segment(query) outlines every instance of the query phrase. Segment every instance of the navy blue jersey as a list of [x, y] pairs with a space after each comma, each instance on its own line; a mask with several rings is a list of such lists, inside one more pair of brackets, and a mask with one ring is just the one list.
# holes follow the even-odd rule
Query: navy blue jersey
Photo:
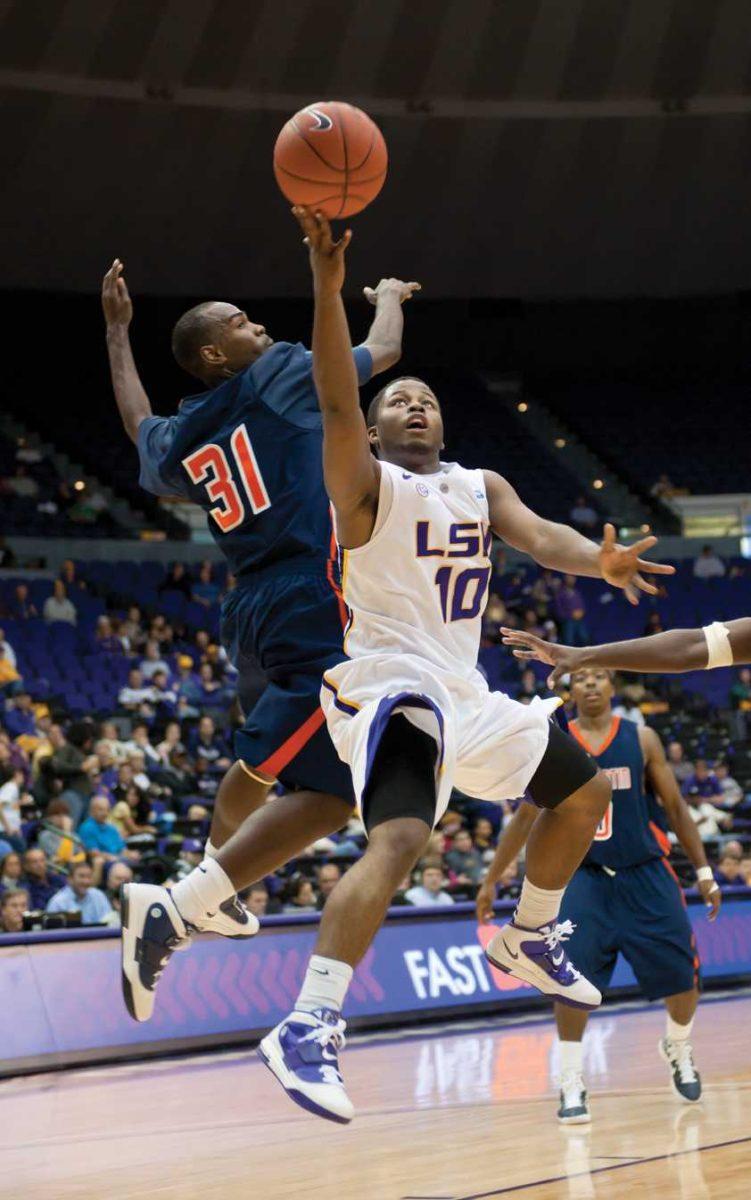
[[598, 755], [590, 748], [577, 720], [569, 723], [569, 731], [595, 759], [598, 765], [609, 778], [613, 789], [611, 802], [598, 828], [584, 862], [617, 870], [637, 865], [662, 856], [663, 852], [652, 825], [652, 817], [644, 781], [644, 759], [639, 740], [637, 724], [620, 717], [614, 717], [608, 737]]
[[[157, 495], [176, 495], [191, 500], [207, 512], [209, 528], [233, 573], [239, 576], [286, 561], [296, 568], [319, 561], [323, 567], [330, 551], [331, 525], [329, 504], [324, 487], [322, 461], [322, 423], [312, 376], [312, 354], [300, 344], [278, 343], [270, 347], [254, 364], [209, 391], [184, 399], [175, 417], [151, 417], [142, 422], [138, 431], [141, 487]], [[366, 382], [372, 371], [371, 353], [364, 347], [357, 347], [354, 356], [360, 383]]]

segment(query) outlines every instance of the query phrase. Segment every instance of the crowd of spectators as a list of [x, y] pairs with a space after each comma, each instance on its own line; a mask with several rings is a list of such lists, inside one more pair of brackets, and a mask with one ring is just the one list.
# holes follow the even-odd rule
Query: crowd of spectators
[[3, 529], [7, 532], [27, 533], [31, 530], [49, 536], [49, 532], [110, 536], [118, 530], [110, 514], [107, 496], [97, 484], [79, 478], [63, 476], [37, 435], [12, 439], [0, 435], [0, 516]]
[[[235, 696], [235, 673], [217, 639], [204, 628], [189, 628], [158, 609], [147, 613], [137, 604], [112, 605], [86, 629], [77, 629], [88, 653], [121, 664], [123, 682], [109, 711], [73, 716], [52, 699], [41, 702], [26, 691], [13, 645], [0, 629], [0, 929], [10, 933], [44, 912], [46, 923], [66, 919], [87, 924], [118, 924], [119, 885], [135, 877], [161, 882], [180, 879], [201, 861], [215, 798], [222, 776], [233, 760], [232, 733], [240, 718]], [[392, 902], [430, 907], [472, 899], [487, 870], [502, 827], [513, 806], [479, 804], [456, 794], [414, 872], [403, 881]], [[703, 839], [710, 845], [721, 882], [751, 885], [749, 780], [736, 781], [727, 753], [703, 755], [673, 739], [667, 755]], [[505, 571], [502, 554], [495, 565], [496, 588], [491, 596], [483, 626], [483, 644], [497, 644], [501, 624], [515, 625], [549, 638], [583, 645], [588, 637], [586, 603], [576, 579], [547, 572]], [[338, 879], [362, 853], [366, 833], [355, 815], [345, 829], [312, 845], [282, 872], [257, 882], [244, 897], [257, 915], [319, 912]], [[75, 626], [88, 583], [68, 561], [39, 614], [24, 583], [16, 585], [6, 615], [14, 622], [47, 620]], [[187, 602], [214, 610], [221, 591], [210, 562], [191, 570], [178, 562], [169, 570], [157, 592], [159, 598], [181, 593]], [[747, 713], [751, 710], [751, 671], [742, 668], [734, 679], [727, 700], [729, 721], [738, 720], [737, 738], [745, 737]], [[541, 676], [518, 668], [508, 688], [524, 703], [545, 691]], [[619, 712], [643, 723], [644, 689], [634, 682], [621, 689]], [[522, 857], [505, 874], [499, 895], [515, 898], [525, 871]]]

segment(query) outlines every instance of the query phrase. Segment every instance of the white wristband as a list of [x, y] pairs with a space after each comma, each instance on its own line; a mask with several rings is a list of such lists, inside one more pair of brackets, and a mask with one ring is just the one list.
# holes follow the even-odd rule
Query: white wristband
[[707, 866], [703, 866], [697, 869], [696, 874], [696, 878], [698, 882], [710, 881], [714, 879], [712, 868], [708, 864]]
[[719, 621], [702, 628], [708, 646], [708, 660], [706, 669], [713, 669], [719, 667], [733, 666], [733, 653], [729, 638], [729, 633], [725, 625]]

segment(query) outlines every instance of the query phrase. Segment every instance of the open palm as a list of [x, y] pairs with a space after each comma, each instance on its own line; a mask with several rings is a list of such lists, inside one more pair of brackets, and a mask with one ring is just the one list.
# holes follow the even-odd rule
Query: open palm
[[599, 554], [599, 561], [602, 578], [613, 586], [623, 589], [629, 602], [635, 605], [639, 602], [639, 590], [651, 595], [658, 595], [657, 587], [645, 579], [642, 573], [668, 575], [674, 574], [675, 568], [669, 565], [652, 562], [639, 557], [657, 543], [657, 537], [649, 536], [643, 538], [629, 547], [623, 546], [616, 542], [616, 535], [614, 526], [608, 522], [604, 528], [603, 539]]

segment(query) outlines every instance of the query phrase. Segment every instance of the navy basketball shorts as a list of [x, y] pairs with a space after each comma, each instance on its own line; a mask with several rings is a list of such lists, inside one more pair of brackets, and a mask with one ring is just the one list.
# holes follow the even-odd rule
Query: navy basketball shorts
[[[245, 716], [244, 726], [235, 734], [235, 755], [250, 767], [278, 779], [288, 790], [307, 789], [328, 793], [354, 803], [350, 770], [339, 758], [329, 736], [320, 702], [321, 675], [344, 659], [342, 647], [346, 608], [324, 570], [315, 565], [309, 571], [269, 570], [258, 574], [249, 583], [241, 582], [224, 599], [222, 613], [222, 642], [239, 672], [238, 693]], [[258, 699], [258, 670], [267, 683]]]
[[577, 926], [566, 947], [575, 966], [601, 991], [609, 986], [619, 950], [631, 966], [641, 989], [650, 1001], [691, 990], [699, 981], [699, 963], [696, 945], [679, 883], [666, 859], [654, 859], [638, 866], [623, 868], [612, 877], [599, 867], [584, 865], [576, 871], [564, 894], [559, 920], [570, 920]]

